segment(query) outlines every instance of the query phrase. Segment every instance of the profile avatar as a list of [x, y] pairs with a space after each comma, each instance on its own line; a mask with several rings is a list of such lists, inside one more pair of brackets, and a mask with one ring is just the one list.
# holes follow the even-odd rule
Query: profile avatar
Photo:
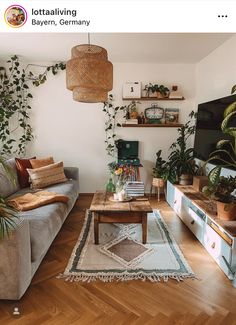
[[5, 20], [7, 24], [11, 27], [16, 28], [22, 27], [25, 23], [27, 20], [27, 13], [25, 9], [22, 6], [18, 5], [15, 5], [8, 7], [5, 12]]

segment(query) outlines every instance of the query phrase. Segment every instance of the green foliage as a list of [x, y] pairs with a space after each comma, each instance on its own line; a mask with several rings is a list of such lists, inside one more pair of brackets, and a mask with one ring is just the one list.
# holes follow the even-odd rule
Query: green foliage
[[[236, 168], [236, 125], [233, 124], [236, 122], [234, 122], [236, 114], [236, 102], [234, 102], [231, 104], [225, 109], [224, 114], [224, 118], [221, 124], [221, 128], [223, 133], [230, 135], [234, 137], [234, 147], [231, 142], [232, 141], [226, 140], [221, 140], [217, 143], [216, 148], [209, 156], [208, 160], [204, 163], [206, 164], [210, 162], [217, 164], [218, 166], [212, 169], [209, 175], [209, 179], [211, 177], [211, 173], [214, 173], [215, 169], [219, 168], [219, 166], [222, 167], [231, 167]], [[231, 89], [233, 90], [235, 86]]]
[[166, 96], [167, 95], [169, 90], [166, 86], [162, 85], [154, 84], [150, 83], [146, 85], [145, 86], [144, 90], [146, 91], [147, 95], [147, 97], [150, 93], [154, 93], [159, 92], [164, 96]]
[[231, 90], [231, 94], [234, 94], [232, 93], [236, 92], [236, 85], [234, 85]]
[[159, 150], [156, 154], [156, 160], [155, 167], [153, 169], [153, 176], [156, 178], [162, 178], [166, 173], [166, 161], [162, 159], [161, 155], [162, 151], [163, 150]]
[[14, 54], [7, 62], [7, 68], [3, 67], [0, 67], [0, 141], [1, 145], [0, 152], [3, 155], [17, 154], [24, 155], [26, 146], [33, 138], [32, 128], [30, 124], [30, 113], [31, 107], [30, 102], [33, 97], [30, 90], [30, 85], [38, 86], [46, 82], [48, 72], [51, 71], [54, 75], [58, 73], [59, 70], [65, 70], [65, 63], [58, 63], [54, 65], [46, 67], [45, 72], [37, 75], [27, 69], [30, 67], [35, 65], [28, 65], [25, 69], [21, 67], [18, 57]]
[[192, 111], [189, 116], [190, 116], [190, 120], [185, 124], [178, 129], [179, 136], [176, 141], [172, 144], [170, 148], [172, 151], [168, 157], [169, 161], [168, 162], [172, 175], [175, 173], [175, 179], [177, 180], [179, 176], [183, 174], [187, 174], [194, 175], [196, 172], [196, 165], [194, 161], [195, 153], [193, 148], [188, 148], [188, 140], [195, 132], [195, 124], [196, 123], [192, 124], [192, 118], [195, 118], [196, 114]]
[[[114, 156], [116, 150], [116, 146], [115, 143], [117, 139], [116, 131], [116, 127], [121, 127], [121, 123], [117, 122], [117, 116], [119, 112], [123, 112], [123, 114], [126, 110], [126, 106], [114, 106], [113, 101], [113, 96], [111, 93], [108, 98], [107, 102], [104, 102], [103, 111], [105, 114], [105, 126], [106, 140], [105, 138], [106, 150], [108, 156]], [[125, 119], [125, 114], [123, 116]]]
[[228, 177], [220, 176], [220, 172], [221, 168], [219, 167], [212, 172], [209, 179], [209, 183], [207, 186], [203, 187], [202, 192], [203, 192], [205, 196], [209, 197], [212, 199], [225, 203], [236, 203], [236, 198], [232, 194], [236, 189], [236, 175], [235, 177], [229, 176]]

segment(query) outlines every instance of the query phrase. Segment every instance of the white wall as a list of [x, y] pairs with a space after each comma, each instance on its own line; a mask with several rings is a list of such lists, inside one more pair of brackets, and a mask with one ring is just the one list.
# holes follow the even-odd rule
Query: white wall
[[[66, 89], [65, 82], [65, 73], [61, 72], [56, 76], [50, 76], [45, 84], [35, 89], [32, 105], [32, 124], [34, 128], [36, 137], [29, 150], [28, 155], [36, 155], [40, 157], [52, 155], [58, 160], [63, 160], [67, 166], [78, 166], [80, 170], [80, 191], [84, 193], [104, 188], [108, 176], [107, 167], [108, 160], [105, 150], [104, 114], [102, 110], [102, 104], [84, 104], [73, 101], [71, 92]], [[148, 82], [160, 82], [169, 86], [178, 84], [186, 99], [185, 101], [167, 102], [160, 102], [161, 107], [180, 108], [180, 121], [185, 122], [190, 111], [196, 108], [195, 101], [195, 64], [172, 64], [114, 63], [114, 87], [112, 92], [115, 97], [115, 103], [119, 105], [127, 103], [122, 101], [122, 86], [125, 81], [142, 81], [144, 84]], [[126, 140], [140, 140], [140, 157], [143, 164], [142, 175], [146, 183], [146, 190], [149, 190], [152, 168], [155, 161], [155, 152], [162, 148], [164, 157], [167, 158], [169, 147], [176, 137], [177, 132], [175, 128], [120, 128], [117, 132], [120, 137]], [[150, 106], [151, 102], [145, 102], [140, 107], [140, 112]]]
[[230, 95], [230, 92], [233, 85], [236, 84], [236, 63], [235, 59], [236, 57], [236, 36], [234, 36], [228, 40], [197, 64], [196, 72], [197, 98], [197, 102], [199, 103]]

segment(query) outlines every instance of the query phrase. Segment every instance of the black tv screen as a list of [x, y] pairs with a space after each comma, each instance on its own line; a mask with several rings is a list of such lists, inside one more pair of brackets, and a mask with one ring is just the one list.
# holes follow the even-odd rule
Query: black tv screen
[[[234, 139], [233, 137], [223, 133], [221, 129], [221, 125], [223, 118], [224, 110], [232, 103], [236, 101], [236, 95], [229, 96], [214, 100], [204, 103], [198, 104], [198, 110], [195, 136], [194, 147], [198, 158], [202, 160], [207, 160], [211, 152], [216, 149], [216, 145], [219, 140], [226, 139], [231, 141], [234, 146]], [[236, 126], [236, 118], [231, 122]]]

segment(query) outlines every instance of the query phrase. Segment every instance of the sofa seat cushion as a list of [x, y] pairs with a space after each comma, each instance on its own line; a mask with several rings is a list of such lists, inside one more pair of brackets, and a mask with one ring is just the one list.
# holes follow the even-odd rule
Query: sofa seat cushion
[[[69, 198], [68, 204], [60, 203], [54, 203], [31, 210], [30, 211], [20, 212], [20, 216], [28, 220], [29, 224], [30, 233], [31, 251], [31, 258], [32, 262], [38, 260], [41, 256], [45, 254], [61, 227], [69, 212], [73, 206], [75, 201], [78, 196], [78, 181], [71, 180], [64, 183], [59, 184], [48, 187], [47, 190], [67, 195]], [[10, 197], [11, 198], [22, 195], [28, 192], [33, 192], [29, 188], [27, 189], [23, 189], [19, 191]]]

